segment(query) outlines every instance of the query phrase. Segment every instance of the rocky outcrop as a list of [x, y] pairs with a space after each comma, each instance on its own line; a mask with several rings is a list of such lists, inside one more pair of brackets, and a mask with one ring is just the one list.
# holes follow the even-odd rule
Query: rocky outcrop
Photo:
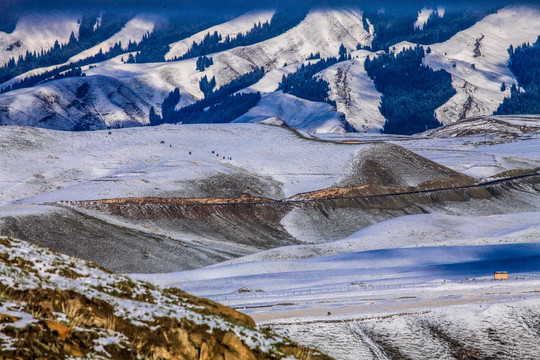
[[0, 359], [56, 359], [79, 358], [141, 359], [246, 360], [279, 359], [284, 357], [302, 359], [330, 359], [314, 349], [309, 349], [257, 328], [253, 320], [248, 316], [209, 300], [197, 298], [175, 288], [158, 289], [149, 284], [111, 273], [95, 265], [49, 251], [21, 241], [0, 237], [0, 337]]

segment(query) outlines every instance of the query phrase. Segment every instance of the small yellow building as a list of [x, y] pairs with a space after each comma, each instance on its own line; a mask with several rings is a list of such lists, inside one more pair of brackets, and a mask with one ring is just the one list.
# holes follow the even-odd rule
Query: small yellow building
[[495, 271], [494, 274], [494, 280], [507, 280], [509, 279], [507, 271]]

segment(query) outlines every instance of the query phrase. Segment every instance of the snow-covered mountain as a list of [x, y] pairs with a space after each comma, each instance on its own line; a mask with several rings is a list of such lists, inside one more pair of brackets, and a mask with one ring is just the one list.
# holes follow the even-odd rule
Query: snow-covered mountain
[[250, 30], [256, 25], [270, 22], [276, 10], [263, 10], [265, 11], [251, 12], [247, 13], [232, 20], [209, 28], [198, 33], [169, 45], [170, 49], [165, 56], [165, 60], [171, 60], [184, 56], [189, 50], [193, 43], [199, 43], [204, 40], [205, 36], [214, 34], [215, 33], [219, 34], [224, 41], [228, 37], [232, 39], [236, 38], [240, 34], [244, 34]]
[[540, 9], [532, 7], [510, 6], [500, 10], [495, 14], [488, 16], [470, 28], [457, 34], [447, 41], [439, 44], [430, 45], [432, 52], [426, 56], [424, 63], [435, 70], [443, 69], [452, 74], [452, 85], [458, 93], [445, 104], [436, 110], [437, 118], [445, 125], [468, 117], [489, 115], [494, 112], [505, 97], [509, 96], [510, 89], [501, 92], [501, 86], [503, 82], [509, 85], [515, 83], [514, 76], [507, 65], [509, 57], [507, 50], [511, 45], [515, 47], [524, 43], [534, 43], [540, 35]]
[[[25, 125], [68, 130], [143, 125], [148, 124], [151, 106], [159, 116], [164, 98], [177, 87], [180, 91], [180, 100], [175, 106], [177, 110], [204, 98], [199, 83], [204, 76], [215, 79], [217, 89], [258, 68], [264, 67], [265, 76], [254, 84], [249, 84], [241, 92], [260, 92], [262, 97], [259, 103], [239, 117], [235, 122], [257, 122], [273, 117], [279, 118], [290, 126], [310, 132], [380, 131], [387, 120], [379, 108], [383, 96], [365, 70], [364, 61], [381, 53], [368, 50], [379, 35], [375, 17], [359, 8], [316, 8], [309, 11], [299, 23], [271, 37], [242, 46], [235, 46], [234, 39], [249, 32], [261, 24], [269, 24], [281, 14], [275, 10], [253, 10], [184, 38], [162, 45], [165, 50], [162, 62], [128, 63], [128, 58], [145, 49], [128, 52], [127, 43], [137, 44], [164, 21], [163, 15], [139, 14], [128, 20], [117, 33], [59, 64], [30, 70], [0, 84], [0, 89], [5, 89], [27, 79], [82, 61], [81, 70], [86, 77], [66, 78], [47, 82], [39, 81], [33, 86], [0, 94], [0, 123]], [[517, 82], [507, 65], [509, 47], [534, 42], [540, 34], [540, 10], [532, 5], [510, 5], [482, 18], [468, 28], [457, 32], [446, 41], [424, 45], [429, 50], [422, 62], [430, 68], [450, 72], [455, 95], [434, 111], [437, 121], [449, 124], [466, 117], [492, 114], [505, 97], [510, 96], [510, 86]], [[1, 33], [0, 59], [4, 64], [13, 56], [23, 55], [27, 51], [47, 50], [58, 40], [61, 44], [66, 43], [72, 31], [77, 36], [80, 17], [68, 14], [59, 16], [51, 13], [36, 20], [31, 16], [22, 16], [12, 34]], [[301, 71], [301, 66], [317, 63], [319, 58], [338, 57], [341, 44], [346, 54], [342, 60], [325, 68], [313, 77], [327, 83], [329, 104], [303, 99], [301, 95], [276, 91], [283, 77]], [[221, 36], [221, 44], [227, 37], [233, 46], [215, 53], [204, 53], [213, 63], [198, 70], [197, 57], [176, 61], [169, 61], [187, 54], [193, 44], [203, 44], [214, 32]], [[429, 26], [434, 15], [442, 22], [449, 12], [441, 8], [420, 8], [414, 26], [414, 34], [430, 31]], [[105, 53], [117, 43], [121, 43], [123, 53], [97, 63], [83, 62], [101, 51]], [[91, 98], [81, 105], [74, 90], [83, 86], [92, 89]], [[390, 48], [399, 50], [416, 45], [407, 41], [397, 42]], [[501, 91], [501, 83], [508, 85]]]
[[47, 83], [33, 88], [21, 89], [6, 93], [1, 99], [0, 111], [4, 125], [17, 125], [43, 127], [64, 130], [95, 130], [110, 127], [138, 126], [148, 124], [148, 115], [151, 105], [132, 88], [116, 78], [108, 76], [89, 76], [87, 77], [75, 77]]
[[66, 44], [72, 32], [77, 36], [79, 32], [81, 14], [67, 13], [56, 14], [52, 13], [47, 16], [42, 16], [42, 14], [34, 13], [36, 14], [27, 15], [20, 18], [14, 31], [10, 33], [0, 32], [0, 66], [4, 65], [13, 57], [16, 59], [27, 52], [39, 52], [53, 48], [55, 41]]

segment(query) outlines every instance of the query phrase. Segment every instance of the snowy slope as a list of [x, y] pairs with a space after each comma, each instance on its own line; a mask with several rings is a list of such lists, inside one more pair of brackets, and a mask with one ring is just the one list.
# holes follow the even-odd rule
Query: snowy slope
[[117, 43], [121, 43], [124, 50], [127, 49], [129, 42], [140, 42], [144, 35], [152, 32], [155, 24], [155, 18], [143, 15], [139, 15], [127, 22], [121, 30], [108, 39], [70, 58], [67, 63], [71, 63], [90, 57], [99, 53], [101, 51], [106, 52]]
[[[228, 264], [258, 261], [285, 260], [302, 259], [320, 256], [330, 256], [353, 252], [397, 248], [425, 246], [454, 246], [522, 243], [536, 241], [540, 235], [539, 212], [523, 213], [485, 216], [470, 216], [446, 215], [439, 213], [405, 216], [383, 221], [362, 230], [342, 240], [316, 245], [289, 246], [271, 250], [229, 261]], [[288, 221], [287, 215], [282, 221], [287, 229], [293, 233], [298, 233], [297, 224]]]
[[230, 51], [217, 54], [213, 57], [215, 65], [210, 67], [211, 75], [215, 75], [219, 85], [221, 78], [225, 77], [227, 82], [233, 75], [232, 71], [240, 71], [242, 67], [250, 69], [254, 66], [264, 67], [268, 70], [282, 67], [286, 64], [292, 64], [304, 61], [312, 54], [319, 52], [322, 57], [337, 56], [339, 47], [342, 42], [349, 51], [355, 49], [357, 44], [370, 45], [373, 35], [364, 30], [362, 23], [362, 14], [359, 10], [347, 9], [338, 10], [312, 10], [298, 26], [281, 35], [258, 44], [234, 49]]
[[[290, 130], [268, 125], [244, 124], [226, 124], [222, 125], [168, 125], [114, 130], [110, 135], [108, 131], [82, 132], [64, 132], [22, 127], [0, 127], [0, 154], [3, 169], [0, 186], [0, 203], [9, 203], [20, 200], [31, 203], [49, 201], [151, 196], [203, 197], [210, 195], [199, 187], [203, 180], [219, 175], [221, 179], [250, 176], [272, 189], [264, 192], [263, 196], [279, 198], [288, 197], [300, 192], [310, 191], [327, 187], [337, 183], [362, 145], [353, 146], [304, 139]], [[233, 160], [224, 160], [221, 156], [230, 156]], [[212, 151], [222, 155], [217, 157]]]
[[[0, 264], [0, 284], [4, 294], [16, 293], [18, 296], [4, 296], [0, 305], [0, 310], [5, 320], [0, 324], [0, 355], [7, 358], [36, 358], [40, 357], [61, 359], [66, 358], [159, 358], [166, 354], [172, 358], [199, 358], [198, 353], [238, 359], [255, 359], [254, 353], [265, 358], [292, 356], [299, 346], [272, 334], [259, 332], [252, 319], [222, 305], [197, 298], [180, 291], [172, 292], [162, 291], [145, 283], [135, 281], [124, 275], [115, 274], [92, 263], [57, 253], [30, 243], [1, 236], [0, 247], [3, 255]], [[163, 320], [161, 335], [156, 334], [154, 325]], [[280, 343], [288, 345], [286, 351], [281, 351]], [[140, 341], [150, 337], [153, 341]]]
[[101, 76], [92, 77], [73, 77], [47, 83], [37, 87], [21, 89], [7, 93], [0, 97], [0, 123], [7, 125], [33, 126], [63, 130], [88, 130], [103, 129], [108, 127], [135, 126], [148, 123], [148, 113], [151, 105], [133, 90], [114, 78]]
[[[217, 87], [227, 83], [241, 75], [251, 71], [256, 67], [263, 67], [268, 71], [282, 67], [285, 63], [293, 64], [305, 61], [310, 54], [319, 52], [324, 57], [337, 55], [341, 42], [350, 50], [356, 49], [357, 44], [370, 45], [373, 35], [365, 31], [362, 24], [362, 14], [359, 10], [349, 9], [337, 10], [312, 10], [298, 26], [279, 36], [254, 45], [236, 48], [213, 55], [214, 65], [201, 72], [196, 71], [195, 59], [174, 62], [141, 64], [124, 64], [117, 58], [99, 64], [91, 69], [85, 68], [86, 76], [100, 75], [114, 78], [139, 96], [148, 104], [158, 109], [166, 94], [179, 86], [182, 96], [180, 106], [186, 105], [203, 96], [199, 88], [199, 81], [205, 74], [209, 78], [216, 76]], [[336, 129], [335, 120], [316, 127], [312, 127], [313, 131], [331, 131]], [[258, 21], [257, 15], [246, 15], [245, 19], [255, 17], [252, 23]], [[25, 123], [38, 122], [43, 116], [32, 120], [26, 120]], [[0, 96], [0, 101], [11, 102], [4, 99], [7, 95]], [[9, 96], [15, 97], [22, 93], [13, 93]], [[95, 110], [101, 117], [100, 107]], [[124, 121], [131, 121], [131, 117], [125, 117]], [[4, 122], [16, 120], [4, 118]], [[42, 114], [38, 108], [35, 113]], [[327, 113], [327, 117], [335, 119]], [[146, 105], [140, 107], [149, 109]], [[36, 103], [35, 99], [29, 103]], [[303, 102], [299, 102], [303, 108]]]
[[448, 102], [436, 110], [436, 117], [445, 124], [467, 117], [492, 114], [503, 100], [505, 96], [509, 96], [509, 89], [505, 92], [500, 92], [501, 83], [511, 84], [515, 82], [513, 75], [507, 66], [509, 56], [507, 50], [510, 45], [516, 46], [526, 42], [535, 42], [540, 34], [540, 9], [532, 7], [509, 6], [500, 10], [495, 14], [489, 15], [470, 28], [460, 32], [444, 43], [431, 45], [432, 54], [427, 54], [424, 63], [435, 70], [443, 69], [452, 74], [452, 84], [457, 92]]
[[370, 45], [372, 35], [363, 30], [362, 21], [362, 15], [360, 11], [343, 9], [341, 10], [319, 10], [310, 12], [304, 20], [298, 26], [279, 36], [260, 43], [249, 46], [236, 48], [212, 55], [214, 65], [208, 68], [203, 72], [198, 72], [195, 67], [195, 59], [159, 64], [120, 64], [112, 61], [102, 64], [96, 68], [87, 71], [88, 76], [97, 74], [104, 75], [111, 74], [134, 86], [139, 86], [143, 84], [153, 90], [170, 91], [175, 87], [179, 87], [185, 99], [189, 103], [190, 99], [203, 97], [199, 87], [198, 82], [205, 74], [209, 78], [215, 76], [218, 87], [231, 81], [240, 75], [251, 71], [256, 67], [264, 67], [267, 71], [282, 67], [285, 63], [292, 64], [305, 61], [310, 54], [320, 52], [323, 57], [337, 55], [341, 42], [350, 50], [355, 49], [357, 44]]
[[246, 88], [239, 92], [252, 92], [269, 93], [273, 92], [277, 90], [282, 80], [282, 77], [294, 73], [303, 65], [313, 64], [319, 60], [310, 60], [297, 63], [287, 65], [280, 68], [276, 68], [266, 72], [262, 79], [253, 85]]
[[17, 23], [16, 28], [13, 32], [9, 34], [0, 31], [0, 66], [5, 64], [14, 56], [16, 60], [20, 55], [24, 55], [27, 51], [34, 52], [38, 52], [52, 48], [57, 39], [60, 44], [67, 43], [72, 32], [78, 37], [81, 16], [79, 14], [67, 13], [54, 14], [54, 21], [50, 21], [53, 14], [41, 14], [37, 13], [21, 17]]
[[[338, 112], [344, 114], [348, 122], [359, 131], [377, 131], [383, 127], [384, 119], [378, 110], [380, 95], [363, 69], [363, 61], [370, 53], [364, 50], [355, 51], [357, 45], [369, 46], [374, 36], [372, 26], [368, 32], [364, 29], [361, 10], [348, 8], [312, 10], [300, 24], [283, 34], [260, 43], [212, 54], [214, 64], [202, 72], [196, 70], [195, 59], [172, 62], [141, 64], [123, 64], [121, 56], [84, 70], [88, 77], [98, 75], [121, 82], [122, 86], [138, 96], [144, 103], [134, 106], [146, 114], [151, 105], [158, 111], [166, 94], [178, 87], [183, 95], [177, 108], [190, 104], [203, 96], [199, 88], [199, 81], [204, 76], [211, 78], [215, 76], [218, 88], [257, 67], [264, 67], [267, 73], [263, 79], [244, 91], [274, 92], [282, 76], [291, 73], [313, 53], [320, 53], [322, 57], [336, 56], [341, 42], [351, 52], [353, 59], [335, 65], [318, 74], [330, 83], [330, 98], [336, 101]], [[540, 10], [532, 7], [509, 6], [486, 18], [443, 43], [431, 45], [432, 53], [426, 55], [425, 64], [435, 69], [444, 69], [451, 73], [456, 95], [436, 111], [437, 118], [444, 123], [450, 123], [467, 116], [491, 114], [509, 91], [500, 92], [501, 82], [509, 84], [515, 81], [506, 65], [508, 58], [507, 47], [535, 41], [540, 32]], [[318, 104], [321, 112], [316, 118], [316, 124], [306, 125], [313, 116], [312, 106], [303, 101], [275, 94], [265, 97], [259, 105], [239, 121], [258, 121], [265, 117], [289, 117], [285, 121], [289, 124], [296, 122], [300, 128], [314, 132], [342, 131], [343, 127], [336, 118], [337, 113], [327, 109], [326, 104]], [[214, 30], [232, 36], [272, 17], [273, 10], [249, 13], [195, 35], [191, 38], [172, 46], [170, 56], [178, 56], [192, 42]], [[2, 121], [7, 123], [36, 124], [46, 127], [57, 127], [58, 123], [45, 120], [43, 105], [39, 98], [40, 90], [32, 93], [18, 92], [0, 96], [0, 104], [7, 106], [13, 101], [3, 97], [24, 96], [24, 101], [39, 108], [26, 107], [25, 121], [14, 119], [16, 112], [2, 112]], [[131, 21], [117, 34], [103, 43], [73, 58], [74, 60], [90, 55], [119, 41], [125, 45], [127, 39], [136, 40], [153, 27], [153, 19], [138, 17]], [[116, 116], [104, 123], [146, 123], [147, 116], [120, 115], [132, 112], [132, 102], [117, 105], [123, 109], [115, 112]], [[111, 110], [95, 107], [93, 111], [98, 117], [110, 118]], [[419, 14], [417, 25], [423, 24], [432, 11], [424, 9]], [[49, 105], [64, 114], [71, 111], [61, 104]], [[279, 99], [277, 109], [271, 109], [268, 99]], [[17, 80], [46, 70], [36, 69], [17, 78]], [[397, 51], [414, 44], [404, 42], [395, 45]], [[305, 113], [300, 121], [290, 114]], [[285, 112], [281, 106], [286, 103], [289, 109]], [[440, 17], [445, 11], [437, 9]], [[58, 128], [71, 128], [67, 125]], [[34, 112], [35, 118], [29, 119]]]
[[234, 122], [259, 122], [269, 118], [276, 117], [284, 121], [289, 126], [312, 133], [343, 133], [349, 130], [346, 122], [341, 113], [335, 111], [331, 105], [324, 103], [309, 101], [279, 91], [272, 93], [263, 95], [261, 101], [254, 107], [245, 114], [235, 120]]
[[[538, 296], [531, 296], [529, 292], [536, 292], [538, 281], [516, 282], [506, 283], [488, 283], [477, 285], [446, 284], [430, 290], [420, 289], [413, 291], [394, 289], [376, 292], [368, 292], [362, 297], [361, 306], [332, 307], [320, 309], [318, 318], [301, 318], [302, 310], [290, 311], [290, 318], [267, 321], [263, 324], [286, 337], [309, 344], [339, 360], [370, 360], [395, 359], [394, 354], [400, 354], [400, 359], [430, 360], [435, 359], [461, 359], [465, 358], [510, 360], [517, 359], [536, 359], [540, 349], [535, 326], [540, 302]], [[344, 310], [357, 311], [356, 317], [342, 314]], [[331, 310], [332, 316], [324, 316], [323, 310]], [[486, 294], [483, 298], [475, 294]], [[389, 309], [385, 313], [381, 308]]]
[[[44, 73], [80, 60], [96, 55], [101, 51], [106, 52], [117, 43], [121, 43], [123, 49], [126, 49], [130, 41], [135, 42], [139, 42], [145, 34], [151, 32], [153, 29], [155, 24], [156, 18], [152, 16], [139, 15], [127, 22], [121, 30], [110, 38], [70, 58], [67, 62], [46, 67], [36, 68], [15, 77], [1, 84], [0, 85], [0, 89], [5, 88], [22, 80], [29, 77], [39, 75]], [[121, 59], [127, 60], [128, 54], [117, 57], [116, 62], [121, 63]], [[89, 65], [82, 67], [84, 69], [88, 69]]]
[[330, 91], [329, 95], [330, 99], [336, 101], [337, 106], [337, 110], [345, 114], [346, 120], [358, 131], [378, 132], [384, 126], [385, 119], [380, 113], [379, 108], [381, 95], [375, 88], [374, 84], [367, 74], [364, 68], [364, 62], [367, 56], [372, 56], [375, 54], [365, 50], [360, 50], [352, 53], [353, 60], [338, 63], [330, 67], [322, 72], [322, 76], [330, 85]]
[[177, 57], [180, 57], [187, 53], [193, 43], [200, 43], [207, 34], [214, 34], [216, 31], [224, 39], [228, 36], [232, 39], [236, 38], [239, 34], [244, 34], [251, 30], [255, 25], [270, 22], [276, 10], [262, 10], [264, 11], [250, 12], [242, 15], [232, 20], [209, 28], [180, 41], [170, 44], [170, 49], [165, 56], [165, 60], [171, 60]]

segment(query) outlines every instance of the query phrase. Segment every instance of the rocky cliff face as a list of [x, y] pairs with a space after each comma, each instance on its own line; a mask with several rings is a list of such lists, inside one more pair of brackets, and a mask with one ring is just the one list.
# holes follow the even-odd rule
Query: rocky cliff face
[[159, 289], [147, 283], [133, 280], [126, 276], [114, 275], [99, 266], [47, 250], [25, 242], [0, 236], [0, 359], [54, 359], [77, 358], [116, 359], [167, 359], [244, 360], [292, 358], [301, 359], [328, 359], [325, 355], [259, 329], [251, 318], [234, 310], [208, 300], [197, 298], [177, 289]]

